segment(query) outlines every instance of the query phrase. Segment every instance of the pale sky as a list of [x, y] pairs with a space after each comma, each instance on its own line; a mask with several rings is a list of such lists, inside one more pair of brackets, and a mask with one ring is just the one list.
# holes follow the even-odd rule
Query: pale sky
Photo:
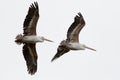
[[[16, 35], [22, 33], [23, 27], [23, 22], [28, 11], [29, 5], [35, 1], [33, 0], [1, 0], [0, 3], [0, 28], [1, 26], [0, 33], [1, 40], [0, 43], [1, 52], [0, 61], [1, 65], [0, 66], [0, 80], [120, 80], [120, 51], [119, 47], [120, 43], [120, 36], [119, 38], [120, 30], [120, 9], [119, 11], [120, 5], [120, 1], [118, 0], [35, 0], [38, 2], [39, 6], [39, 10], [40, 16], [37, 27], [37, 35], [43, 36], [48, 38], [54, 41], [54, 43], [46, 42], [37, 44], [38, 62], [38, 69], [36, 74], [32, 76], [28, 74], [26, 64], [22, 54], [22, 45], [18, 45], [14, 42]], [[66, 33], [69, 27], [72, 23], [74, 19], [75, 15], [79, 12], [81, 12], [85, 20], [86, 24], [80, 35], [80, 42], [96, 49], [97, 49], [97, 52], [92, 51], [88, 50], [80, 51], [71, 51], [68, 53], [64, 55], [55, 61], [51, 63], [51, 61], [52, 57], [56, 54], [58, 45], [62, 41], [60, 40], [66, 39]]]

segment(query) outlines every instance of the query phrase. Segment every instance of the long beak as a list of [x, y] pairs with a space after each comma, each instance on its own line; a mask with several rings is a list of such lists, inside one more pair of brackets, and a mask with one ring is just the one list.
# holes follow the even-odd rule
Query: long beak
[[85, 46], [85, 48], [90, 49], [88, 50], [97, 51], [95, 49]]
[[51, 42], [52, 42], [54, 41], [44, 38], [44, 40]]

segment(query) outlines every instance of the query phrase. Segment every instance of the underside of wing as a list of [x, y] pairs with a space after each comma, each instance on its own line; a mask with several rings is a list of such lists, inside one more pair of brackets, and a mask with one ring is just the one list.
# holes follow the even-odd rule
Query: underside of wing
[[38, 4], [39, 3], [35, 2], [31, 4], [29, 8], [28, 13], [25, 19], [23, 24], [23, 28], [24, 32], [22, 33], [26, 36], [27, 35], [36, 35], [36, 26], [38, 21], [39, 15], [39, 9]]
[[35, 44], [24, 44], [23, 49], [23, 55], [26, 62], [27, 67], [28, 71], [28, 73], [32, 75], [35, 74], [36, 70], [37, 72], [37, 56]]
[[67, 34], [67, 41], [70, 42], [79, 42], [79, 34], [82, 28], [84, 27], [85, 23], [85, 22], [81, 13], [77, 13], [79, 14], [75, 16], [74, 21], [69, 28]]
[[61, 56], [66, 53], [70, 51], [70, 49], [68, 47], [61, 45], [57, 48], [57, 53], [55, 55], [52, 59], [51, 61], [53, 61]]

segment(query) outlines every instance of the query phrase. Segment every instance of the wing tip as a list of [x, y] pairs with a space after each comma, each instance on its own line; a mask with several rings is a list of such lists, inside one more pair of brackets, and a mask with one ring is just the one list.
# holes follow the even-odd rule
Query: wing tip
[[38, 9], [38, 2], [36, 1], [35, 0], [34, 4], [37, 9]]
[[81, 21], [85, 26], [85, 22], [81, 12], [77, 12], [79, 13], [75, 16], [75, 21], [79, 21], [77, 22]]
[[38, 2], [36, 1], [32, 3], [29, 8], [39, 9], [38, 4]]
[[51, 62], [55, 61], [56, 59], [60, 57], [58, 54], [54, 54], [56, 55], [51, 59]]
[[78, 12], [75, 18], [83, 18], [82, 13], [80, 12]]
[[34, 75], [37, 71], [37, 65], [33, 64], [34, 65], [28, 66], [28, 70], [27, 70], [29, 74]]
[[82, 12], [78, 12], [78, 16], [81, 17], [83, 17], [81, 13]]
[[51, 63], [52, 62], [59, 58], [60, 56], [59, 57], [56, 55], [51, 59]]

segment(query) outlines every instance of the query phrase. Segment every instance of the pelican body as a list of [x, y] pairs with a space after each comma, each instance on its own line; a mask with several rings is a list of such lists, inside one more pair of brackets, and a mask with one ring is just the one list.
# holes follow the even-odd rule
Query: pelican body
[[37, 36], [33, 35], [31, 36], [27, 36], [23, 37], [23, 42], [34, 43], [41, 42], [45, 41], [42, 39], [42, 37]]
[[45, 40], [51, 42], [53, 41], [47, 39], [43, 37], [37, 36], [36, 33], [36, 27], [39, 17], [39, 9], [38, 4], [39, 3], [35, 2], [31, 4], [28, 11], [28, 14], [27, 14], [23, 24], [23, 35], [21, 34], [17, 35], [16, 38], [15, 42], [18, 44], [22, 44], [23, 42], [23, 55], [26, 62], [27, 67], [28, 71], [28, 73], [32, 75], [36, 73], [37, 69], [37, 58], [38, 58], [36, 50], [36, 43], [39, 42], [43, 42]]
[[75, 43], [68, 43], [68, 47], [72, 50], [85, 50], [85, 48], [83, 44]]
[[[45, 38], [41, 36], [32, 35], [30, 36], [22, 36], [21, 34], [16, 37], [16, 39], [18, 40], [16, 40], [17, 44], [26, 43], [35, 43], [42, 42], [46, 41], [53, 42], [53, 41]], [[17, 37], [21, 37], [19, 38], [17, 38]]]
[[74, 21], [69, 28], [67, 32], [67, 39], [62, 41], [61, 42], [57, 49], [57, 53], [55, 55], [52, 59], [51, 61], [53, 61], [61, 56], [66, 53], [70, 51], [71, 50], [82, 50], [89, 49], [95, 51], [97, 50], [94, 49], [86, 46], [86, 45], [79, 43], [79, 34], [83, 27], [84, 27], [85, 23], [84, 19], [81, 13], [79, 11], [78, 15], [75, 16]]

